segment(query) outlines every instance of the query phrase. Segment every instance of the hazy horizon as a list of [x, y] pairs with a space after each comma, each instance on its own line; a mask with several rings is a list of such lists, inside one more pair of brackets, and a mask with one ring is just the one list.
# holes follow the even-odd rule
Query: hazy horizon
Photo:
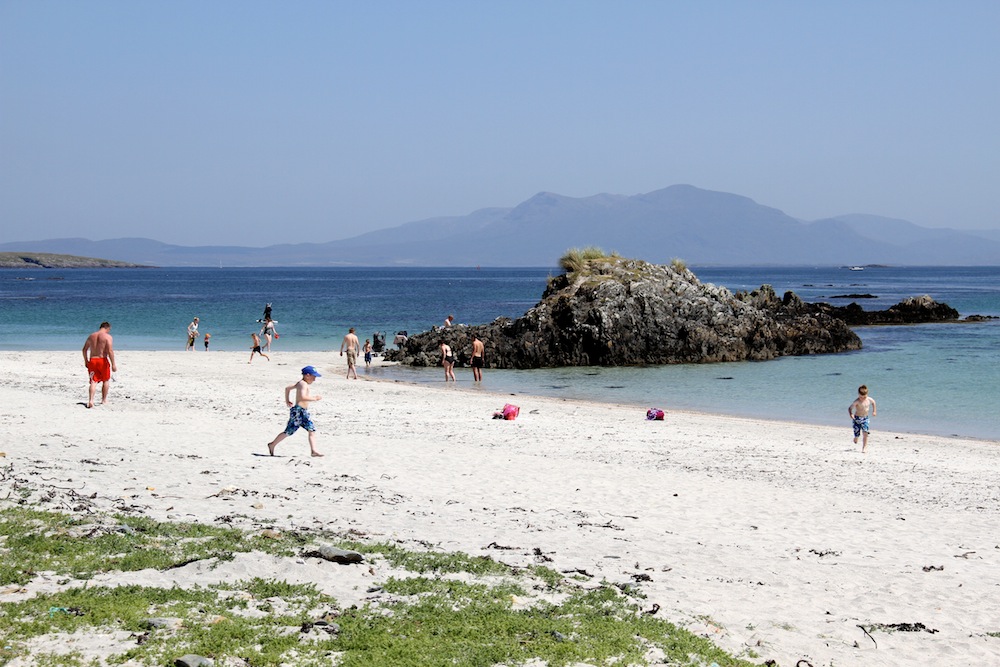
[[348, 4], [306, 0], [291, 4], [251, 1], [122, 3], [41, 1], [0, 3], [0, 131], [0, 243], [76, 237], [99, 240], [141, 236], [171, 244], [264, 247], [278, 243], [329, 242], [432, 217], [463, 216], [483, 207], [513, 207], [543, 190], [570, 197], [651, 192], [677, 183], [737, 194], [806, 221], [859, 213], [906, 220], [925, 228], [1000, 230], [1000, 192], [994, 186], [1000, 143], [994, 124], [1000, 110], [1000, 91], [990, 83], [1000, 44], [994, 37], [1000, 4], [989, 2], [847, 2], [825, 5], [773, 1], [685, 3], [512, 2], [494, 6], [451, 2]]

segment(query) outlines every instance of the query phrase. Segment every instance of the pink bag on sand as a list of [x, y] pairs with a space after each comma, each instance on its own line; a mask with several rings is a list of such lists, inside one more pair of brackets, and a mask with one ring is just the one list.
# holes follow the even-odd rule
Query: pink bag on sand
[[651, 408], [647, 410], [646, 417], [647, 420], [664, 420], [665, 414], [662, 409], [655, 408]]
[[509, 420], [513, 420], [519, 415], [519, 407], [511, 404], [505, 404], [502, 409], [493, 413], [493, 419]]

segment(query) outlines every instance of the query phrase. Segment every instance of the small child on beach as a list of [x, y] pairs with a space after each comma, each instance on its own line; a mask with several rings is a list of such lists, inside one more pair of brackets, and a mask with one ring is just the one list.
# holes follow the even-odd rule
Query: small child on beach
[[211, 335], [210, 333], [205, 333], [204, 336], [204, 346], [206, 353], [209, 349], [209, 346]]
[[364, 357], [365, 363], [367, 368], [371, 366], [372, 358], [372, 345], [370, 339], [366, 339], [363, 347]]
[[[275, 447], [283, 440], [297, 431], [300, 427], [305, 429], [308, 433], [308, 439], [312, 457], [319, 457], [324, 456], [315, 449], [315, 428], [308, 410], [310, 402], [321, 400], [322, 396], [310, 394], [310, 385], [321, 375], [312, 365], [301, 368], [302, 379], [295, 383], [285, 388], [285, 401], [290, 410], [290, 416], [285, 430], [277, 435], [268, 445], [268, 449], [271, 456], [275, 455]], [[296, 392], [294, 404], [290, 399], [289, 395], [294, 388]]]
[[858, 389], [858, 396], [848, 408], [848, 412], [852, 419], [854, 436], [853, 440], [856, 445], [858, 438], [862, 437], [863, 444], [862, 449], [862, 453], [866, 452], [868, 444], [868, 440], [870, 429], [870, 417], [876, 416], [876, 401], [868, 395], [868, 389], [866, 385], [861, 385]]
[[248, 363], [252, 363], [252, 360], [255, 354], [259, 354], [265, 358], [269, 361], [270, 360], [268, 355], [264, 353], [261, 349], [259, 336], [255, 333], [251, 333], [252, 341], [253, 341], [251, 354]]

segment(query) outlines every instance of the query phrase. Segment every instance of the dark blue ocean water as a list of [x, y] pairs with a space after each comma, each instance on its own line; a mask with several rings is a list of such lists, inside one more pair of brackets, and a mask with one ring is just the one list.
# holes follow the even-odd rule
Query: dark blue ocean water
[[[5, 324], [0, 339], [0, 350], [76, 350], [103, 319], [112, 322], [117, 350], [184, 350], [187, 324], [198, 315], [202, 332], [212, 333], [211, 350], [247, 350], [266, 302], [271, 302], [280, 337], [272, 350], [336, 350], [348, 327], [354, 326], [362, 340], [381, 330], [390, 342], [396, 330], [425, 331], [454, 313], [457, 323], [481, 324], [500, 316], [517, 317], [537, 302], [553, 269], [249, 268], [166, 268], [133, 270], [0, 270], [0, 305]], [[680, 408], [846, 426], [846, 410], [860, 383], [868, 384], [880, 407], [876, 427], [892, 430], [1000, 439], [1000, 322], [858, 328], [865, 349], [855, 353], [779, 359], [773, 362], [603, 369], [597, 368], [527, 371], [488, 371], [484, 389], [619, 402], [645, 407]], [[779, 294], [791, 289], [808, 301], [822, 300], [841, 305], [851, 300], [835, 298], [845, 294], [873, 294], [878, 298], [858, 300], [865, 309], [883, 309], [909, 296], [928, 294], [955, 307], [962, 314], [1000, 315], [1000, 267], [868, 268], [862, 271], [833, 268], [692, 267], [700, 279], [737, 291], [771, 284]], [[379, 374], [416, 382], [441, 382], [437, 369], [390, 369]], [[459, 368], [459, 387], [473, 385]]]

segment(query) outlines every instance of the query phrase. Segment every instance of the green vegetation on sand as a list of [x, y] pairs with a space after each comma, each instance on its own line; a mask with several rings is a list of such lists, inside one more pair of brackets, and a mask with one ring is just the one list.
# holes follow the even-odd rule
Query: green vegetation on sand
[[[90, 516], [82, 518], [11, 505], [0, 512], [0, 594], [20, 593], [21, 600], [0, 603], [0, 666], [19, 658], [24, 664], [78, 666], [104, 664], [165, 665], [188, 653], [214, 659], [216, 664], [382, 666], [464, 665], [483, 666], [534, 664], [644, 665], [653, 660], [674, 665], [752, 665], [720, 650], [710, 642], [645, 612], [640, 588], [571, 579], [543, 566], [516, 568], [488, 558], [458, 553], [414, 552], [392, 544], [351, 542], [315, 532], [246, 531], [191, 523], [163, 523], [133, 516]], [[203, 560], [209, 567], [243, 553], [302, 559], [321, 542], [362, 553], [366, 563], [331, 567], [361, 567], [376, 573], [362, 603], [346, 606], [311, 583], [294, 583], [258, 578], [201, 586], [159, 588], [132, 584], [126, 574], [121, 585], [88, 585], [97, 573], [125, 573], [149, 568], [164, 570]], [[107, 651], [99, 660], [67, 647], [69, 637], [96, 638]], [[24, 596], [38, 577], [61, 584], [58, 591]]]

